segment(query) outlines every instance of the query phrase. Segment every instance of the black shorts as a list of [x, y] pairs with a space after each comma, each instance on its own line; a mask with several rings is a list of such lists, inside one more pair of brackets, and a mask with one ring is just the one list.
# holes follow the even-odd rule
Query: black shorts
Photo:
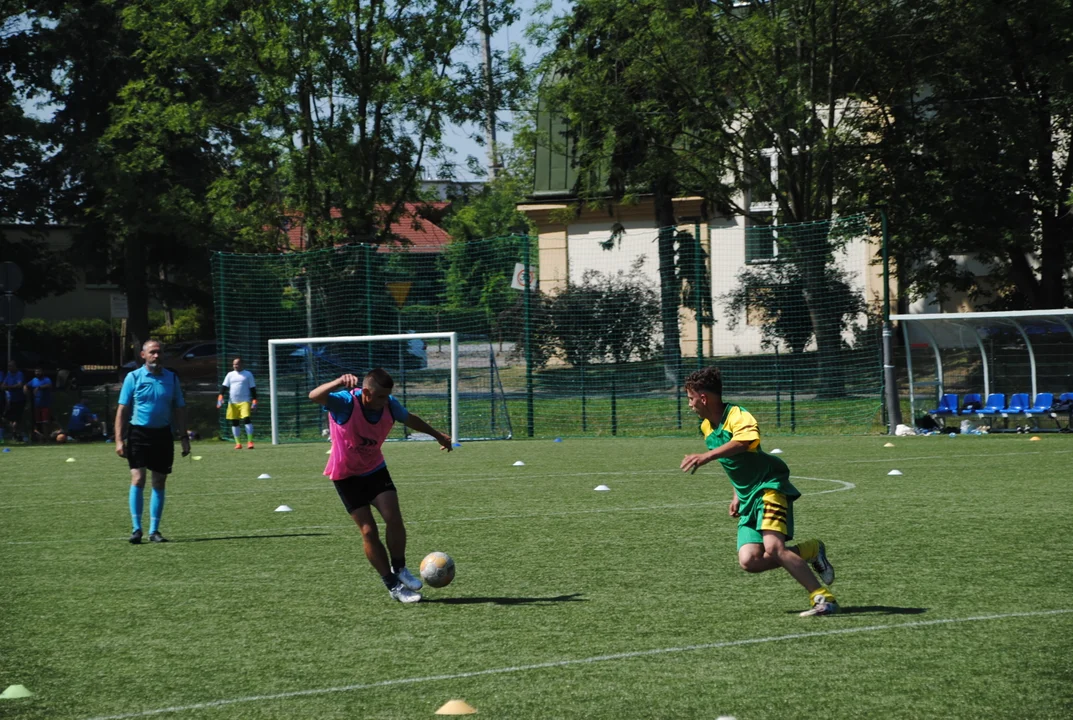
[[130, 469], [147, 468], [152, 471], [167, 474], [171, 474], [174, 457], [174, 442], [173, 433], [171, 427], [157, 428], [131, 425], [125, 443], [125, 452]]
[[396, 490], [386, 466], [367, 475], [361, 476], [353, 476], [333, 482], [348, 514], [352, 514], [357, 509], [370, 505], [375, 498], [382, 493]]
[[3, 415], [4, 419], [10, 422], [15, 422], [21, 420], [25, 407], [25, 403], [9, 403], [4, 409]]

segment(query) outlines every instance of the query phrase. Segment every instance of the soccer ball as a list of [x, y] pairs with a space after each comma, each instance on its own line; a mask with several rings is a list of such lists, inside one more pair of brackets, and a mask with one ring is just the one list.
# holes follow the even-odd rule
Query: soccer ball
[[424, 583], [431, 587], [438, 588], [444, 587], [451, 583], [455, 575], [455, 563], [450, 556], [442, 552], [432, 552], [423, 559], [420, 565], [420, 575]]
[[67, 437], [65, 434], [61, 433], [56, 436], [55, 441], [56, 443], [61, 444], [65, 443], [67, 441]]

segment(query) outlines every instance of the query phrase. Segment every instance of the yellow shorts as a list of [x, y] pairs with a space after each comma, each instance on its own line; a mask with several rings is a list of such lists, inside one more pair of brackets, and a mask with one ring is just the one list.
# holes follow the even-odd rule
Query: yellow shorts
[[251, 417], [251, 404], [248, 402], [242, 402], [240, 403], [228, 403], [226, 414], [226, 419], [231, 420], [240, 420]]
[[739, 550], [743, 545], [752, 543], [763, 544], [762, 531], [771, 531], [781, 533], [786, 540], [792, 539], [794, 530], [792, 502], [788, 501], [785, 495], [774, 490], [766, 490], [759, 502], [753, 502], [753, 509], [743, 514], [739, 522], [737, 544]]
[[761, 532], [766, 531], [778, 532], [784, 535], [791, 535], [788, 524], [790, 509], [790, 504], [784, 495], [773, 490], [767, 490], [763, 496], [763, 508], [760, 526]]

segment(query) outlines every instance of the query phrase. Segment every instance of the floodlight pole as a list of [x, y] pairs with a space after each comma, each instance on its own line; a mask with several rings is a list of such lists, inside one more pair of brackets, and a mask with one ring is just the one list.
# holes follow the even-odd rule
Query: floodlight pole
[[882, 334], [885, 396], [888, 418], [888, 434], [894, 434], [898, 425], [902, 423], [900, 403], [897, 391], [895, 369], [893, 358], [892, 338], [893, 332], [891, 321], [890, 304], [889, 236], [887, 216], [884, 210], [880, 209], [882, 233], [883, 293], [883, 319]]

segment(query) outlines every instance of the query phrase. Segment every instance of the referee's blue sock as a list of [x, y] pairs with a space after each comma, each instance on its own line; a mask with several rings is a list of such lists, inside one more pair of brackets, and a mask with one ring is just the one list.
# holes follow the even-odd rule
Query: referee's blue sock
[[150, 513], [150, 534], [157, 532], [159, 530], [159, 526], [165, 502], [165, 491], [163, 487], [159, 489], [154, 487], [151, 494]]
[[142, 528], [141, 518], [143, 510], [143, 488], [131, 484], [129, 491], [129, 504], [132, 521], [132, 529], [136, 531]]

